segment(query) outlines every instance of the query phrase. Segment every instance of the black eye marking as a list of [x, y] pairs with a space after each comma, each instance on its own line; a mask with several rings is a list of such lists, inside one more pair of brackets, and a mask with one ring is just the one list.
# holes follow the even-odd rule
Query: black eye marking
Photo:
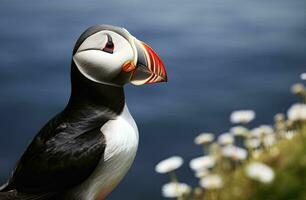
[[108, 53], [111, 53], [112, 54], [114, 49], [114, 45], [112, 39], [112, 38], [109, 34], [105, 34], [107, 35], [107, 42], [102, 50]]

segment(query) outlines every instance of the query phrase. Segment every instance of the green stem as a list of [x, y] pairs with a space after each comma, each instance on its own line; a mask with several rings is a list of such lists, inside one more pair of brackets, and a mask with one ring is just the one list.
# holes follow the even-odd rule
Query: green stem
[[203, 155], [207, 155], [209, 153], [208, 150], [208, 145], [204, 144], [206, 145], [203, 145]]
[[170, 178], [170, 181], [176, 183], [178, 183], [178, 179], [174, 171], [172, 171], [168, 173]]

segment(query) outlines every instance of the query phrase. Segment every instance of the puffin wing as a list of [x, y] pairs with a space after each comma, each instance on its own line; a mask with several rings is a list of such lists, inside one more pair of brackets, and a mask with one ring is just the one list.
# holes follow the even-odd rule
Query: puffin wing
[[13, 189], [17, 189], [18, 192], [32, 193], [55, 192], [60, 192], [82, 183], [87, 177], [89, 177], [103, 157], [106, 145], [104, 136], [100, 130], [100, 128], [94, 128], [76, 136], [63, 131], [58, 133], [54, 136], [44, 141], [40, 135], [36, 136], [20, 160], [5, 190]]

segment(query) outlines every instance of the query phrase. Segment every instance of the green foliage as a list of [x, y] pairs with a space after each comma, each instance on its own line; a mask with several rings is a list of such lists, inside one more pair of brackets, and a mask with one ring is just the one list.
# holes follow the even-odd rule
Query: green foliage
[[[202, 133], [195, 138], [195, 144], [200, 145], [205, 149], [203, 156], [190, 160], [190, 166], [195, 172], [196, 176], [199, 180], [199, 187], [193, 188], [184, 183], [179, 183], [177, 178], [169, 181], [176, 186], [166, 189], [163, 186], [163, 196], [170, 198], [177, 197], [178, 200], [306, 200], [306, 94], [306, 90], [303, 84], [295, 84], [292, 88], [292, 92], [302, 98], [302, 102], [294, 104], [287, 110], [287, 117], [280, 113], [275, 116], [275, 122], [273, 126], [264, 125], [251, 129], [247, 129], [247, 124], [255, 118], [255, 112], [251, 110], [239, 110], [232, 113], [230, 118], [231, 122], [239, 126], [232, 127], [229, 132], [221, 135], [214, 142], [214, 135], [210, 133]], [[163, 163], [167, 170], [164, 172], [175, 174], [174, 171], [178, 169], [182, 162], [172, 167], [175, 163], [171, 163], [168, 158], [168, 163]]]
[[[275, 146], [272, 149], [262, 152], [258, 159], [255, 160], [268, 164], [275, 171], [275, 178], [273, 182], [268, 184], [260, 183], [249, 178], [245, 174], [245, 163], [239, 169], [232, 173], [224, 174], [225, 183], [223, 189], [217, 192], [220, 194], [218, 199], [227, 200], [246, 200], [244, 199], [253, 200], [302, 200], [306, 199], [306, 129], [304, 128], [298, 130], [297, 134], [291, 140], [283, 139]], [[204, 199], [210, 200], [210, 198], [206, 198]], [[305, 122], [303, 127], [306, 127]]]

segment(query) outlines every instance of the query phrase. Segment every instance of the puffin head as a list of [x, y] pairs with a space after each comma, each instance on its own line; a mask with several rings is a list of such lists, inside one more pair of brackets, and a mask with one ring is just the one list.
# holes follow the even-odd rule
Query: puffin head
[[167, 81], [167, 75], [162, 61], [152, 48], [148, 45], [132, 36], [126, 29], [119, 27], [108, 25], [97, 25], [89, 28], [81, 35], [77, 41], [73, 51], [73, 60], [77, 69], [81, 74], [92, 82], [121, 87], [125, 84], [130, 82], [135, 85], [147, 84]]

